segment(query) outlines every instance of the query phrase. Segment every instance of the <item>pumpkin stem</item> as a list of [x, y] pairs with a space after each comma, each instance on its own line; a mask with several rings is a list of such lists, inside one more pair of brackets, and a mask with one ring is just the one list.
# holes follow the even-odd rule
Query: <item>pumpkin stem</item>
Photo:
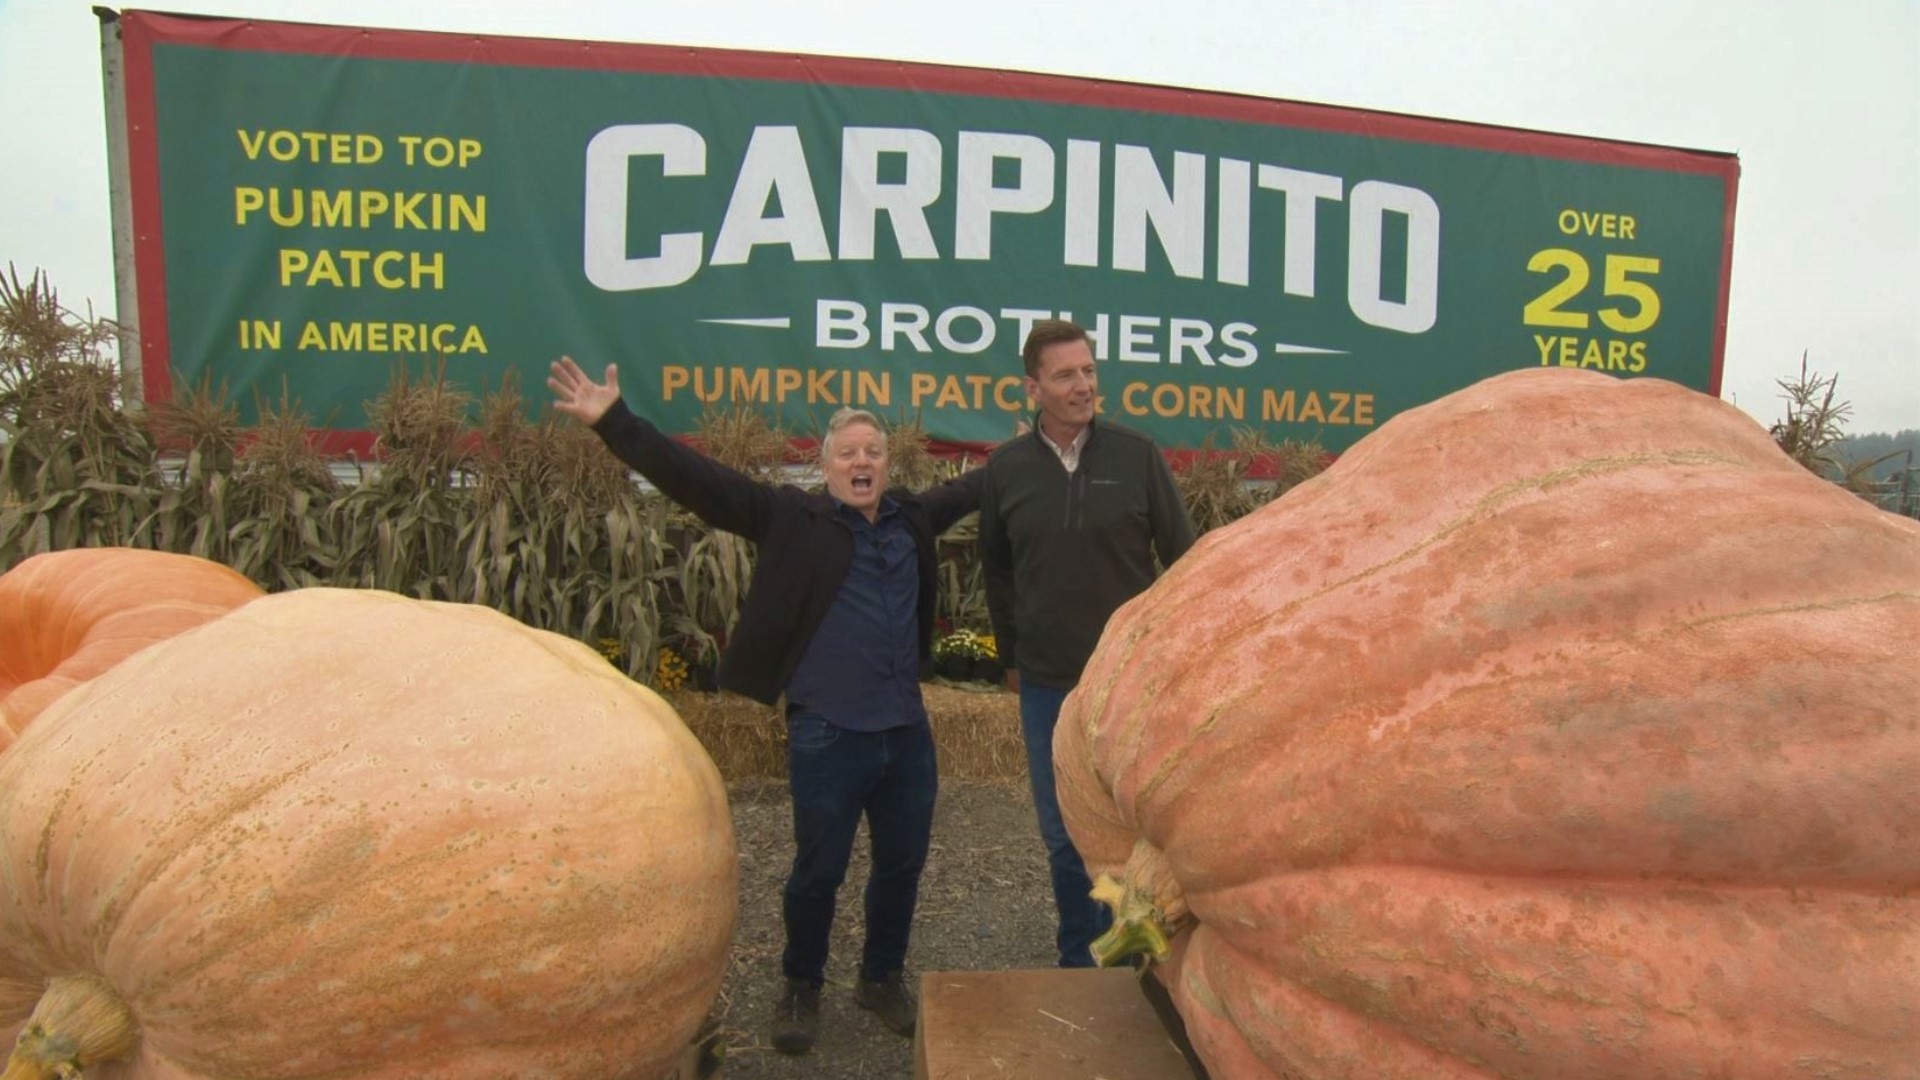
[[139, 1031], [131, 1011], [107, 981], [95, 974], [54, 977], [48, 985], [16, 1042], [0, 1080], [80, 1080], [86, 1070], [95, 1065], [131, 1057], [139, 1042]]
[[1143, 953], [1156, 961], [1165, 960], [1169, 952], [1169, 937], [1160, 912], [1151, 898], [1114, 880], [1109, 874], [1101, 873], [1089, 895], [1108, 905], [1113, 914], [1112, 927], [1091, 944], [1090, 950], [1096, 963], [1101, 967], [1117, 966], [1132, 956]]

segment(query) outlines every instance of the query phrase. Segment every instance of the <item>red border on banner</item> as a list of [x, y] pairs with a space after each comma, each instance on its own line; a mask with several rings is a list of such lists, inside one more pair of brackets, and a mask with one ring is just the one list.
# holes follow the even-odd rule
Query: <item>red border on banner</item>
[[1738, 160], [1729, 156], [1723, 174], [1725, 197], [1722, 263], [1720, 276], [1714, 337], [1710, 365], [1708, 393], [1717, 398], [1721, 397], [1730, 299], [1738, 171]]
[[158, 161], [157, 114], [152, 63], [152, 37], [146, 19], [120, 19], [122, 31], [130, 195], [138, 310], [135, 324], [141, 351], [143, 393], [148, 403], [172, 400], [171, 360]]
[[[1728, 154], [1236, 94], [1075, 77], [934, 64], [713, 48], [322, 25], [128, 10], [117, 18], [123, 34], [143, 380], [148, 401], [167, 401], [172, 395], [160, 207], [152, 49], [157, 42], [230, 50], [395, 60], [719, 77], [1031, 100], [1055, 104], [1216, 119], [1722, 178], [1725, 188], [1724, 241], [1708, 392], [1720, 396], [1730, 295], [1738, 158]], [[322, 436], [325, 450], [367, 452], [372, 446], [372, 433], [339, 430]]]

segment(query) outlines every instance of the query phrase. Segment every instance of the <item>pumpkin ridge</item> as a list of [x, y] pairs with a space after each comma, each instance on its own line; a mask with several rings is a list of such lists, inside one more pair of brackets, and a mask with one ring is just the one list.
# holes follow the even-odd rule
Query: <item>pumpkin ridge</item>
[[[489, 839], [482, 829], [465, 830], [438, 848], [422, 851], [377, 867], [365, 867], [351, 876], [339, 876], [329, 881], [329, 889], [296, 904], [279, 895], [272, 903], [274, 918], [253, 934], [228, 938], [221, 949], [206, 949], [201, 963], [174, 970], [176, 979], [150, 980], [142, 990], [155, 996], [170, 991], [177, 979], [196, 976], [235, 952], [299, 935], [307, 916], [339, 906], [340, 896], [414, 875], [422, 868], [485, 848]], [[315, 961], [352, 954], [380, 944], [381, 925], [371, 922], [360, 927], [358, 935], [331, 940], [314, 950]], [[494, 941], [489, 944], [476, 937], [465, 945], [471, 966], [484, 964], [488, 959], [518, 958], [523, 942]], [[544, 936], [557, 936], [554, 931], [593, 929], [599, 925], [590, 910], [571, 914], [549, 915], [542, 921]], [[464, 886], [450, 883], [440, 901], [458, 907], [473, 896]], [[418, 894], [427, 904], [436, 898], [429, 894]], [[540, 1042], [541, 1036], [528, 1035], [527, 1043]], [[494, 1045], [512, 1045], [515, 1041], [502, 1039]]]
[[[1456, 533], [1480, 522], [1494, 520], [1507, 504], [1522, 495], [1571, 482], [1624, 471], [1650, 464], [1686, 464], [1704, 462], [1743, 464], [1740, 460], [1704, 452], [1634, 455], [1589, 459], [1568, 467], [1511, 483], [1485, 496], [1391, 558], [1370, 565], [1308, 593], [1291, 598], [1286, 603], [1254, 619], [1244, 620], [1213, 646], [1216, 651], [1231, 649], [1235, 643], [1263, 633], [1271, 623], [1291, 620], [1305, 606], [1406, 563]], [[1210, 731], [1218, 719], [1218, 708], [1178, 746], [1169, 750], [1151, 776], [1140, 787], [1137, 801], [1143, 801], [1171, 777], [1171, 770], [1183, 759], [1195, 740]], [[1131, 635], [1116, 650], [1124, 655], [1130, 655], [1143, 633]], [[1150, 710], [1150, 701], [1144, 694], [1132, 711], [1143, 712]], [[1193, 668], [1194, 661], [1173, 670], [1173, 679]], [[1249, 693], [1222, 703], [1222, 708], [1255, 695]], [[1115, 679], [1128, 664], [1114, 664]], [[1132, 725], [1134, 731], [1144, 731], [1145, 724]]]
[[[276, 776], [267, 777], [237, 793], [236, 797], [209, 809], [199, 826], [184, 835], [180, 842], [171, 844], [165, 856], [141, 875], [144, 882], [129, 895], [117, 891], [103, 906], [94, 929], [95, 946], [99, 949], [110, 949], [127, 912], [137, 906], [148, 888], [153, 887], [177, 861], [190, 854], [197, 853], [203, 840], [209, 841], [231, 818], [299, 779], [322, 763], [337, 756], [345, 747], [330, 748]], [[195, 973], [186, 968], [174, 969], [180, 977]], [[216, 857], [208, 860], [209, 867], [217, 867], [222, 860]], [[213, 957], [204, 955], [200, 958], [207, 963], [215, 962]], [[170, 985], [165, 979], [158, 981], [158, 989]], [[142, 996], [156, 987], [142, 986]], [[77, 772], [73, 783], [81, 782]]]
[[1683, 450], [1611, 455], [1582, 459], [1545, 472], [1507, 482], [1484, 495], [1474, 505], [1474, 509], [1492, 509], [1519, 494], [1548, 490], [1560, 485], [1650, 466], [1702, 466], [1725, 465], [1739, 472], [1751, 470], [1756, 464], [1752, 459], [1704, 450]]
[[[1471, 666], [1458, 672], [1432, 672], [1424, 683], [1408, 686], [1401, 706], [1376, 722], [1374, 739], [1416, 723], [1427, 709], [1448, 697], [1500, 696], [1531, 687], [1553, 685], [1549, 673], [1521, 673], [1513, 670], [1517, 649], [1537, 649], [1546, 639], [1538, 633], [1524, 644], [1500, 650], [1488, 649], [1473, 658]], [[1842, 597], [1817, 602], [1721, 612], [1670, 625], [1581, 638], [1563, 643], [1580, 646], [1585, 663], [1596, 664], [1631, 660], [1647, 649], [1651, 638], [1677, 637], [1707, 627], [1775, 616], [1870, 607], [1885, 602], [1920, 600], [1920, 593], [1897, 591], [1868, 596]], [[1221, 719], [1269, 696], [1276, 681], [1293, 678], [1287, 671], [1276, 670], [1267, 678], [1250, 684], [1236, 696], [1211, 701], [1206, 719], [1194, 728], [1187, 742], [1215, 734]], [[1136, 736], [1116, 759], [1134, 761], [1159, 692], [1143, 694], [1123, 712], [1121, 730], [1132, 730]], [[1106, 688], [1118, 679], [1112, 674], [1088, 700], [1083, 714], [1090, 718], [1086, 730], [1089, 741], [1098, 735], [1101, 726], [1090, 721], [1107, 715]], [[1145, 783], [1134, 795], [1136, 813], [1160, 784], [1174, 778], [1170, 775]], [[1168, 692], [1187, 672], [1156, 685], [1156, 691]], [[1344, 714], [1341, 708], [1330, 708], [1323, 718], [1330, 723]]]
[[[1235, 636], [1245, 636], [1269, 623], [1290, 618], [1303, 606], [1412, 560], [1456, 533], [1477, 524], [1498, 519], [1518, 497], [1568, 483], [1623, 472], [1643, 464], [1668, 464], [1665, 458], [1652, 455], [1638, 455], [1626, 458], [1591, 459], [1578, 465], [1513, 482], [1486, 495], [1388, 559], [1380, 561], [1323, 585], [1314, 591], [1292, 598], [1283, 606], [1237, 628]], [[1710, 460], [1739, 464], [1736, 460], [1700, 455]], [[1600, 462], [1611, 467], [1585, 467]]]
[[[1477, 1056], [1440, 1046], [1428, 1038], [1395, 1026], [1394, 1017], [1297, 979], [1274, 975], [1277, 991], [1311, 999], [1319, 1010], [1332, 1010], [1377, 1039], [1390, 1040], [1427, 1056], [1417, 1072], [1397, 1072], [1391, 1075], [1396, 1080], [1418, 1075], [1419, 1080], [1517, 1080], [1516, 1076]], [[1204, 1007], [1263, 1060], [1273, 1061], [1290, 1049], [1267, 1036], [1267, 1024], [1252, 1023], [1248, 1012], [1279, 1015], [1256, 993], [1240, 995], [1238, 1001], [1225, 995], [1213, 984], [1214, 958], [1223, 954], [1236, 958], [1244, 966], [1253, 956], [1223, 934], [1206, 933], [1206, 965], [1182, 965], [1181, 982], [1184, 997]], [[1348, 1076], [1379, 1080], [1376, 1074], [1348, 1072]], [[1274, 1073], [1275, 1080], [1287, 1080], [1291, 1073]], [[1296, 1009], [1302, 1001], [1276, 1003]], [[1236, 967], [1223, 968], [1229, 978]], [[1444, 1075], [1432, 1071], [1444, 1067]]]
[[[1493, 680], [1469, 672], [1460, 676], [1467, 684], [1445, 688], [1445, 711], [1428, 716], [1426, 712], [1400, 717], [1407, 722], [1433, 726], [1442, 731], [1454, 727], [1460, 718], [1478, 712], [1475, 701], [1532, 696], [1551, 691], [1555, 682], [1544, 673], [1514, 674]], [[1155, 823], [1147, 838], [1165, 847], [1187, 849], [1194, 836], [1190, 828], [1165, 819], [1164, 809], [1149, 804], [1121, 783], [1111, 785], [1110, 797], [1103, 805], [1124, 809], [1121, 821], [1134, 821], [1134, 830], [1139, 833], [1141, 820]], [[1870, 716], [1861, 718], [1860, 725], [1800, 732], [1804, 738], [1791, 737], [1791, 732], [1779, 733], [1790, 737], [1785, 749], [1792, 754], [1825, 753], [1852, 755], [1872, 753], [1855, 741], [1862, 738], [1887, 739], [1884, 723], [1875, 723]], [[1380, 768], [1364, 766], [1368, 745], [1359, 741], [1364, 733], [1354, 729], [1326, 747], [1305, 777], [1311, 779], [1358, 767], [1368, 776], [1378, 772]], [[1730, 729], [1722, 737], [1694, 744], [1687, 753], [1714, 774], [1726, 776], [1738, 767], [1730, 762], [1748, 749], [1738, 730]], [[1243, 714], [1254, 706], [1242, 706], [1244, 712], [1230, 717], [1237, 730], [1235, 748], [1226, 751], [1207, 777], [1195, 777], [1185, 771], [1179, 774], [1204, 789], [1219, 779], [1218, 769], [1224, 762], [1258, 752], [1247, 740], [1257, 729], [1259, 718]], [[1793, 851], [1778, 851], [1766, 857], [1794, 859], [1797, 883], [1824, 883], [1843, 890], [1848, 882], [1876, 880], [1871, 874], [1864, 876], [1851, 869], [1801, 865]], [[1600, 698], [1566, 705], [1575, 712], [1563, 716], [1541, 715], [1541, 732], [1550, 733], [1579, 717], [1589, 729], [1596, 720], [1611, 723], [1605, 702], [1617, 691], [1609, 691]], [[1805, 787], [1806, 779], [1790, 771], [1773, 773], [1770, 780], [1742, 785], [1732, 793], [1749, 798], [1765, 798], [1770, 790], [1779, 798], [1794, 799]], [[1604, 648], [1608, 655], [1619, 655], [1628, 661], [1648, 653], [1649, 644], [1643, 637], [1619, 636], [1608, 640], [1585, 642], [1582, 663], [1606, 663], [1592, 651]], [[1636, 758], [1657, 762], [1670, 754], [1670, 748], [1663, 746], [1634, 752], [1629, 747], [1607, 760], [1611, 765], [1632, 772]], [[1474, 862], [1473, 866], [1478, 872], [1522, 875], [1531, 872], [1550, 872], [1552, 867], [1534, 866], [1508, 870], [1495, 863]], [[1869, 790], [1887, 789], [1890, 798], [1894, 798], [1893, 780], [1880, 769], [1856, 778], [1874, 786]], [[1294, 828], [1269, 814], [1256, 827], [1256, 831], [1276, 838]], [[1700, 880], [1745, 880], [1752, 871], [1739, 871], [1692, 875]], [[1212, 889], [1226, 883], [1238, 883], [1236, 878], [1214, 876], [1203, 883], [1191, 882], [1187, 884]], [[1323, 860], [1308, 865], [1336, 865], [1350, 856], [1323, 852]], [[1678, 868], [1654, 880], [1683, 880], [1689, 872]], [[1115, 758], [1103, 750], [1105, 767], [1123, 767], [1124, 757]], [[1498, 657], [1478, 662], [1480, 669], [1499, 670]], [[1808, 655], [1804, 663], [1820, 664], [1825, 649]], [[1634, 720], [1635, 730], [1651, 730], [1647, 717]], [[1082, 797], [1081, 782], [1064, 785], [1077, 798]], [[1350, 727], [1368, 722], [1365, 713], [1341, 725]], [[1249, 687], [1254, 693], [1242, 696], [1265, 700], [1259, 692], [1267, 683]], [[1885, 886], [1878, 889], [1897, 895], [1904, 886]], [[1262, 842], [1264, 850], [1285, 841], [1271, 838]], [[1067, 772], [1067, 778], [1084, 782], [1086, 775]], [[1362, 855], [1362, 862], [1386, 861], [1371, 855]], [[1592, 874], [1594, 880], [1608, 879], [1608, 873]], [[1310, 807], [1319, 800], [1308, 798], [1301, 805]], [[1300, 821], [1297, 826], [1311, 829], [1311, 821]], [[1103, 813], [1101, 818], [1111, 824], [1116, 820]], [[1272, 866], [1272, 872], [1285, 872], [1283, 866]], [[1268, 749], [1280, 745], [1275, 741], [1265, 744]], [[1328, 718], [1329, 725], [1337, 721], [1337, 714]], [[1617, 692], [1624, 692], [1629, 684], [1622, 684]], [[1440, 858], [1429, 853], [1420, 858]], [[1317, 843], [1307, 851], [1319, 851]], [[1216, 873], [1220, 867], [1210, 867], [1210, 873]], [[1209, 735], [1218, 736], [1217, 726]], [[1763, 628], [1751, 632], [1765, 634]], [[1714, 684], [1724, 689], [1725, 682]], [[1337, 761], [1350, 762], [1342, 767]]]
[[[1207, 718], [1193, 728], [1183, 740], [1164, 755], [1153, 773], [1138, 788], [1132, 802], [1136, 809], [1148, 802], [1158, 789], [1172, 778], [1177, 769], [1185, 760], [1188, 753], [1201, 738], [1211, 733], [1219, 723], [1223, 715], [1249, 700], [1260, 696], [1257, 692], [1249, 691], [1219, 701], [1210, 709]], [[1144, 699], [1137, 708], [1144, 708]]]
[[[1235, 644], [1260, 635], [1270, 624], [1294, 618], [1302, 608], [1356, 582], [1418, 554], [1422, 547], [1438, 542], [1446, 534], [1471, 523], [1471, 514], [1459, 517], [1397, 557], [1356, 572], [1313, 593], [1296, 597], [1269, 614], [1245, 620], [1213, 646], [1216, 651], [1234, 648]], [[1836, 611], [1890, 602], [1920, 599], [1920, 594], [1902, 589], [1878, 594], [1827, 598], [1800, 604], [1784, 604], [1734, 611], [1724, 611], [1659, 627], [1656, 632], [1665, 637], [1713, 625], [1794, 613]], [[1248, 684], [1238, 695], [1216, 701], [1205, 719], [1162, 755], [1154, 772], [1135, 790], [1134, 806], [1144, 805], [1159, 788], [1174, 779], [1177, 768], [1198, 741], [1212, 733], [1223, 713], [1265, 696], [1269, 679]], [[1137, 750], [1148, 726], [1146, 720], [1157, 707], [1153, 695], [1141, 694], [1122, 715], [1121, 729], [1134, 733], [1129, 749]], [[1111, 689], [1131, 663], [1115, 663], [1083, 715], [1104, 716]], [[1604, 638], [1587, 638], [1585, 643], [1596, 646], [1612, 643], [1624, 649], [1644, 639], [1646, 631], [1633, 628]], [[1163, 665], [1169, 687], [1197, 669], [1199, 657], [1180, 666]], [[1483, 661], [1498, 666], [1505, 653], [1488, 649]], [[1285, 673], [1277, 670], [1271, 678], [1285, 678]], [[1124, 657], [1129, 652], [1123, 647], [1118, 650]], [[1124, 759], [1138, 760], [1131, 752]], [[1127, 646], [1136, 640], [1129, 636]]]
[[[1247, 636], [1257, 636], [1275, 621], [1296, 618], [1303, 605], [1325, 598], [1343, 588], [1365, 580], [1421, 554], [1459, 530], [1483, 521], [1499, 521], [1502, 515], [1480, 513], [1489, 500], [1484, 498], [1478, 506], [1466, 508], [1405, 550], [1395, 552], [1395, 556], [1351, 572], [1338, 580], [1326, 581], [1313, 592], [1289, 597], [1279, 608], [1238, 620], [1220, 630], [1223, 636], [1215, 639], [1214, 651], [1242, 642]], [[1159, 631], [1164, 636], [1162, 608], [1179, 609], [1181, 591], [1176, 580], [1185, 562], [1168, 575], [1168, 583], [1137, 598], [1138, 612], [1123, 608], [1113, 621], [1118, 632], [1111, 645], [1115, 654], [1131, 656], [1138, 651], [1140, 638]], [[1910, 541], [1904, 520], [1882, 514], [1872, 522], [1889, 532], [1887, 538], [1897, 545]], [[1102, 702], [1126, 672], [1116, 666], [1107, 671], [1102, 685]], [[1227, 540], [1242, 528], [1237, 524], [1202, 538]], [[1197, 658], [1175, 671], [1185, 671], [1201, 659]], [[1780, 492], [1781, 499], [1806, 496]], [[1565, 525], [1565, 520], [1548, 519], [1549, 523]], [[1731, 479], [1723, 472], [1710, 475]]]
[[36, 898], [43, 906], [51, 900], [50, 876], [55, 827], [64, 815], [67, 807], [79, 785], [76, 778], [70, 778], [54, 800], [37, 841], [33, 864], [35, 883], [37, 887]]
[[[1519, 861], [1505, 861], [1484, 849], [1488, 839], [1471, 831], [1477, 821], [1497, 809], [1493, 797], [1505, 789], [1505, 778], [1463, 783], [1461, 805], [1440, 807], [1442, 831], [1422, 837], [1412, 849], [1357, 848], [1357, 837], [1345, 840], [1318, 827], [1327, 800], [1317, 784], [1323, 777], [1367, 767], [1364, 753], [1324, 753], [1297, 777], [1287, 777], [1284, 783], [1306, 782], [1299, 795], [1288, 795], [1284, 813], [1272, 811], [1248, 825], [1250, 846], [1269, 854], [1266, 875], [1281, 876], [1298, 870], [1347, 864], [1424, 865], [1429, 859], [1468, 859], [1458, 848], [1433, 846], [1452, 836], [1474, 853], [1466, 863], [1473, 873], [1511, 875], [1554, 872], [1556, 864], [1535, 860], [1529, 851], [1514, 852]], [[1815, 831], [1796, 828], [1781, 843], [1792, 841], [1797, 847], [1769, 847], [1764, 857], [1783, 874], [1790, 859], [1796, 884], [1823, 883], [1837, 889], [1884, 874], [1884, 869], [1862, 874], [1857, 857], [1835, 866], [1811, 846], [1823, 838]], [[1761, 781], [1740, 784], [1728, 793], [1743, 800], [1734, 810], [1701, 819], [1701, 828], [1730, 829], [1741, 817], [1738, 806], [1799, 799], [1807, 777], [1788, 772]], [[1763, 857], [1749, 850], [1735, 863], [1700, 863], [1663, 848], [1662, 870], [1655, 880], [1748, 880], [1753, 871], [1744, 860]], [[1217, 807], [1203, 807], [1193, 821], [1167, 820], [1165, 810], [1149, 808], [1145, 816], [1154, 826], [1145, 838], [1169, 850], [1184, 850]], [[1405, 789], [1382, 790], [1380, 798], [1354, 807], [1357, 829], [1382, 827], [1431, 785], [1417, 783]], [[1885, 736], [1862, 733], [1799, 743], [1787, 748], [1797, 755], [1864, 754], [1885, 743]], [[1900, 804], [1898, 764], [1855, 777], [1856, 797], [1871, 799], [1883, 791], [1892, 806]], [[1743, 746], [1731, 738], [1697, 746], [1708, 770], [1726, 777], [1736, 768]], [[1242, 884], [1246, 861], [1208, 864], [1206, 879], [1186, 878], [1187, 887], [1206, 889]], [[1897, 895], [1920, 884], [1920, 876], [1909, 869], [1892, 878], [1880, 877], [1879, 891]], [[1630, 773], [1639, 761], [1657, 762], [1668, 751], [1622, 752], [1609, 762]], [[1824, 807], [1807, 807], [1812, 822], [1838, 811]], [[1563, 812], [1592, 815], [1596, 811], [1584, 802]], [[1590, 875], [1597, 880], [1613, 877], [1608, 869], [1595, 869]], [[1528, 827], [1530, 834], [1548, 827], [1544, 819]], [[1855, 739], [1864, 737], [1879, 739], [1865, 748]], [[1373, 765], [1371, 774], [1389, 766]]]
[[[1920, 916], [1920, 880], [1889, 883], [1847, 880], [1823, 882], [1796, 881], [1781, 886], [1730, 875], [1692, 875], [1632, 876], [1624, 872], [1559, 871], [1531, 866], [1504, 867], [1444, 865], [1427, 859], [1370, 857], [1361, 859], [1333, 858], [1265, 870], [1260, 878], [1208, 879], [1196, 890], [1205, 894], [1194, 914], [1209, 923], [1220, 914], [1221, 899], [1261, 884], [1295, 878], [1321, 877], [1333, 872], [1448, 879], [1463, 882], [1525, 882], [1545, 878], [1549, 883], [1539, 886], [1541, 891], [1556, 894], [1585, 887], [1624, 892], [1685, 892], [1746, 893], [1761, 897], [1784, 894], [1791, 898], [1821, 899], [1866, 896], [1913, 906]], [[1118, 884], [1130, 887], [1124, 876]]]
[[[1821, 938], [1802, 935], [1821, 927], [1822, 911], [1771, 891], [1769, 906], [1756, 909], [1703, 887], [1668, 890], [1672, 902], [1652, 911], [1656, 922], [1623, 940], [1614, 931], [1640, 924], [1620, 917], [1604, 925], [1580, 927], [1572, 940], [1559, 936], [1573, 927], [1560, 921], [1606, 898], [1601, 890], [1581, 890], [1553, 898], [1564, 903], [1518, 940], [1549, 946], [1547, 952], [1510, 947], [1477, 950], [1473, 927], [1482, 916], [1509, 922], [1533, 903], [1526, 897], [1498, 897], [1482, 908], [1443, 908], [1448, 921], [1429, 932], [1443, 953], [1378, 947], [1381, 938], [1419, 940], [1402, 921], [1417, 914], [1408, 898], [1424, 895], [1418, 889], [1392, 888], [1389, 892], [1404, 902], [1380, 911], [1353, 908], [1351, 892], [1319, 897], [1309, 888], [1295, 894], [1307, 916], [1287, 921], [1294, 931], [1272, 939], [1248, 938], [1249, 949], [1205, 921], [1194, 933], [1243, 960], [1229, 966], [1340, 1001], [1388, 993], [1380, 1014], [1405, 1024], [1415, 1010], [1431, 1030], [1445, 1031], [1446, 1002], [1502, 1000], [1506, 1008], [1534, 1012], [1543, 1004], [1577, 1003], [1601, 1015], [1613, 1007], [1688, 1020], [1723, 1014], [1786, 967], [1802, 989], [1818, 989]], [[1864, 983], [1850, 995], [1879, 998], [1865, 1015], [1833, 1014], [1836, 996], [1806, 998], [1781, 1015], [1797, 1029], [1836, 1029], [1871, 1045], [1895, 1042], [1908, 1030], [1900, 997], [1913, 982], [1896, 978]], [[1695, 972], [1669, 962], [1663, 979], [1648, 980], [1633, 945], [1663, 930], [1680, 933], [1680, 952], [1709, 964], [1725, 957], [1725, 942], [1759, 936], [1725, 976]], [[1845, 918], [1866, 919], [1887, 926], [1908, 921], [1905, 913], [1873, 899], [1832, 892], [1824, 899]], [[1534, 1017], [1535, 1035], [1572, 1041], [1574, 1018], [1551, 1019]], [[1399, 970], [1407, 961], [1433, 971], [1438, 981], [1415, 994], [1416, 972]], [[1361, 926], [1348, 925], [1338, 917], [1349, 909], [1362, 912]], [[1736, 931], [1714, 935], [1711, 928], [1731, 923]], [[1825, 962], [1844, 965], [1850, 957], [1843, 952]], [[1703, 929], [1715, 940], [1701, 941], [1693, 933]], [[1515, 997], [1491, 994], [1492, 989], [1511, 991]], [[1619, 961], [1641, 965], [1621, 970]]]
[[[260, 926], [250, 934], [225, 936], [217, 947], [207, 947], [200, 952], [194, 962], [171, 968], [164, 976], [146, 979], [140, 987], [139, 998], [156, 997], [173, 991], [181, 981], [195, 978], [237, 953], [282, 934], [286, 926], [303, 923], [311, 916], [337, 904], [337, 896], [321, 894], [299, 902], [290, 902], [282, 892], [277, 890], [273, 898], [258, 905], [272, 910], [275, 919]], [[144, 890], [127, 900], [113, 916], [116, 920], [137, 904]], [[151, 888], [163, 870], [163, 865], [146, 882]], [[205, 865], [212, 869], [223, 860], [210, 856]], [[235, 913], [236, 919], [254, 914], [250, 909]], [[192, 845], [183, 845], [182, 856], [192, 853]], [[153, 929], [157, 932], [165, 929], [165, 923], [159, 923]], [[104, 940], [112, 942], [111, 934]], [[210, 1000], [217, 995], [207, 994]]]
[[1794, 605], [1775, 605], [1738, 611], [1723, 612], [1673, 624], [1665, 629], [1665, 633], [1674, 634], [1721, 623], [1805, 612], [1837, 611], [1892, 602], [1920, 600], [1920, 592], [1899, 590], [1876, 595], [1843, 597]]
[[[297, 935], [308, 916], [339, 906], [341, 895], [413, 877], [421, 870], [485, 848], [490, 842], [487, 831], [475, 828], [462, 831], [435, 848], [418, 851], [376, 866], [348, 863], [350, 870], [339, 870], [329, 879], [328, 888], [299, 901], [291, 901], [283, 890], [271, 902], [274, 918], [252, 934], [226, 938], [219, 949], [204, 948], [197, 963], [171, 970], [172, 978], [151, 980], [143, 986], [143, 995], [159, 995], [171, 991], [178, 980], [195, 978], [237, 952], [283, 940], [290, 934]], [[368, 922], [355, 937], [340, 937], [315, 950], [315, 961], [351, 954], [380, 943], [381, 926]], [[543, 933], [554, 937], [554, 930], [598, 928], [589, 911], [573, 914], [548, 914], [543, 921]], [[488, 956], [517, 957], [515, 942], [495, 941], [486, 953], [477, 938], [465, 946], [473, 964], [483, 963]], [[471, 896], [461, 884], [449, 884], [442, 900], [457, 907]], [[210, 857], [204, 865], [211, 870], [222, 860]], [[191, 854], [191, 845], [183, 845], [182, 855]], [[512, 1040], [501, 1040], [494, 1045], [510, 1045]], [[157, 870], [148, 883], [156, 884]], [[529, 1044], [539, 1038], [529, 1036]]]

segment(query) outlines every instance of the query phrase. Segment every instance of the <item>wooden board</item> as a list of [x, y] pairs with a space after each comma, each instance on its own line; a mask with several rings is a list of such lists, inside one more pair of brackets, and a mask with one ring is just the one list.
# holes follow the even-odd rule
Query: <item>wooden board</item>
[[1136, 974], [1127, 969], [1027, 970], [926, 973], [921, 980], [915, 1052], [915, 1080], [1192, 1080], [1193, 1074], [1138, 987]]

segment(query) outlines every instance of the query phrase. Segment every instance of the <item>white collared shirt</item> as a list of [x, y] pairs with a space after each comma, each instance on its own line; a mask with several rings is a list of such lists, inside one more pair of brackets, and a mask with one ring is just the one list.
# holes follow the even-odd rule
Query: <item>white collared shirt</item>
[[1046, 433], [1043, 426], [1038, 429], [1042, 441], [1057, 454], [1069, 475], [1075, 474], [1078, 466], [1081, 452], [1089, 437], [1091, 424], [1082, 427], [1068, 446], [1063, 447], [1055, 443]]

